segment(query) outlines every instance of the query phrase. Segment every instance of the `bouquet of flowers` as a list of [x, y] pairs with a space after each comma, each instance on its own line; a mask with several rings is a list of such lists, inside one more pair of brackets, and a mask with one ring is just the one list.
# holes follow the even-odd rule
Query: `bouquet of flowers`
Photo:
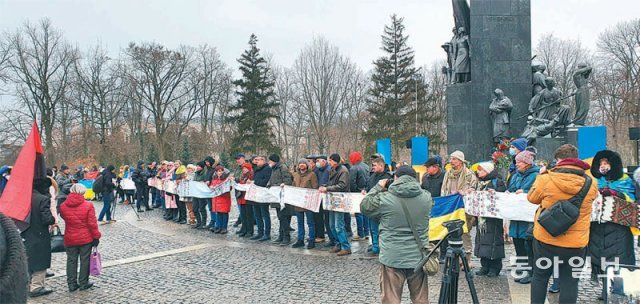
[[496, 164], [497, 168], [504, 169], [509, 167], [511, 163], [511, 159], [508, 155], [509, 148], [511, 147], [511, 142], [515, 139], [502, 139], [494, 148], [492, 154], [492, 161]]

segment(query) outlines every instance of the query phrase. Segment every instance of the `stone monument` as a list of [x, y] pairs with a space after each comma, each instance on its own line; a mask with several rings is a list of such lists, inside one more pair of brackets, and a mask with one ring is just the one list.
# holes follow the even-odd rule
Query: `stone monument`
[[504, 92], [498, 88], [494, 90], [494, 94], [495, 98], [491, 102], [489, 107], [489, 111], [491, 119], [493, 126], [493, 143], [499, 143], [501, 139], [510, 138], [510, 116], [513, 106], [512, 102], [508, 97], [504, 96]]
[[[450, 84], [447, 88], [447, 130], [448, 152], [460, 150], [465, 152], [465, 156], [472, 162], [490, 159], [493, 142], [494, 129], [487, 113], [487, 100], [491, 99], [491, 93], [497, 87], [510, 97], [512, 104], [511, 117], [526, 116], [532, 90], [530, 0], [470, 0], [470, 6], [466, 6], [466, 0], [454, 0], [454, 21], [457, 28], [463, 27], [468, 34], [469, 81]], [[526, 119], [517, 120], [510, 119], [510, 133], [519, 135], [524, 128]], [[465, 11], [469, 12], [468, 16], [469, 24], [465, 25]]]

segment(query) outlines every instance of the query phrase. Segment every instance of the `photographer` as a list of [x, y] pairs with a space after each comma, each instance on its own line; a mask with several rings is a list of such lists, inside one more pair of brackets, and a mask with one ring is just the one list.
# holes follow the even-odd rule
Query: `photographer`
[[[528, 193], [528, 200], [532, 203], [540, 205], [535, 216], [533, 233], [534, 237], [533, 244], [534, 264], [533, 277], [531, 291], [531, 303], [545, 303], [548, 281], [555, 269], [559, 269], [560, 294], [559, 303], [576, 303], [579, 278], [572, 276], [572, 269], [568, 262], [572, 258], [584, 258], [589, 240], [589, 232], [592, 202], [596, 197], [598, 192], [596, 182], [592, 184], [582, 202], [577, 221], [562, 234], [554, 237], [538, 222], [543, 209], [549, 209], [557, 203], [568, 200], [580, 192], [586, 182], [587, 175], [582, 176], [590, 168], [588, 164], [578, 158], [578, 150], [574, 145], [564, 144], [557, 149], [554, 156], [558, 162], [554, 168], [540, 175], [536, 180]], [[539, 259], [549, 259], [554, 263], [543, 269], [538, 267], [541, 263]]]
[[[420, 185], [416, 178], [416, 173], [410, 166], [401, 166], [396, 170], [394, 180], [381, 179], [362, 201], [361, 212], [379, 222], [379, 233], [380, 251], [379, 260], [382, 265], [380, 269], [381, 303], [400, 303], [405, 280], [408, 286], [412, 303], [428, 303], [428, 292], [427, 275], [422, 272], [414, 272], [413, 268], [422, 260], [422, 253], [419, 249], [411, 227], [409, 223], [413, 223], [413, 227], [421, 238], [421, 242], [425, 247], [428, 242], [428, 229], [429, 215], [434, 201], [428, 191], [422, 190]], [[410, 215], [411, 219], [406, 218]]]

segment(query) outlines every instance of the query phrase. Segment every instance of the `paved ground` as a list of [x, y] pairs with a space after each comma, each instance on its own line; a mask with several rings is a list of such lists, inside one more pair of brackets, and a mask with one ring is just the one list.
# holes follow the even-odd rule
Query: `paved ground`
[[[241, 239], [231, 232], [226, 235], [217, 235], [207, 231], [195, 231], [188, 226], [162, 220], [161, 210], [142, 213], [139, 221], [131, 208], [121, 205], [117, 206], [117, 223], [100, 226], [103, 236], [99, 248], [103, 258], [103, 276], [91, 279], [97, 286], [87, 291], [69, 293], [66, 287], [65, 264], [65, 253], [54, 254], [52, 269], [57, 275], [46, 282], [56, 291], [47, 296], [30, 300], [30, 303], [283, 303], [379, 303], [378, 269], [379, 265], [376, 260], [362, 259], [362, 254], [356, 252], [367, 246], [366, 242], [354, 243], [354, 255], [341, 258], [331, 254], [325, 249], [295, 249]], [[476, 277], [474, 281], [481, 303], [528, 303], [528, 286], [513, 283], [506, 268], [499, 278]], [[596, 298], [598, 292], [589, 282], [585, 282], [579, 299], [579, 303], [599, 303]], [[440, 276], [430, 279], [430, 302], [435, 303], [439, 294]], [[460, 303], [471, 303], [466, 281], [460, 277]], [[272, 230], [277, 231], [277, 220], [273, 212], [271, 221], [275, 224]], [[551, 303], [557, 302], [556, 297], [551, 295]], [[409, 303], [407, 291], [403, 302]], [[479, 261], [474, 259], [473, 263], [477, 266]], [[96, 203], [97, 211], [102, 204]], [[511, 252], [512, 246], [506, 245]]]

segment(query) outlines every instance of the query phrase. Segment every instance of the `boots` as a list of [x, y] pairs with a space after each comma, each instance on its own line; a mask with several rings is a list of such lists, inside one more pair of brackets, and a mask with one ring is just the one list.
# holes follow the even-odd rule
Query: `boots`
[[287, 233], [283, 236], [282, 242], [281, 240], [280, 246], [288, 246], [290, 243], [291, 242], [290, 235], [291, 234]]
[[291, 248], [300, 248], [304, 247], [304, 242], [303, 240], [299, 240], [291, 246], [293, 247]]
[[278, 244], [282, 243], [283, 239], [283, 234], [280, 233], [277, 238], [278, 239], [273, 240], [272, 243], [274, 244]]

